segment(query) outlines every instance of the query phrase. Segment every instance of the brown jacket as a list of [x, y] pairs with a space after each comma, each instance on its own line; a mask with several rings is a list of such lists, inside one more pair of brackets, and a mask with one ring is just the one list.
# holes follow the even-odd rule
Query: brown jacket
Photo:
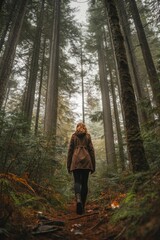
[[[76, 169], [88, 169], [92, 172], [96, 171], [95, 170], [95, 154], [93, 146], [91, 139], [90, 134], [87, 133], [83, 134], [79, 134], [75, 132], [72, 136], [70, 142], [68, 152], [67, 162], [67, 166], [68, 172], [70, 172]], [[83, 149], [84, 154], [85, 152], [85, 159], [80, 159], [80, 155], [79, 157], [81, 146]]]

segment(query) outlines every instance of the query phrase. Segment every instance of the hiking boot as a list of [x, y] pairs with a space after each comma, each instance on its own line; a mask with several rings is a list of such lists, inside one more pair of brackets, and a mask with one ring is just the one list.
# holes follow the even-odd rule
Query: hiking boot
[[77, 201], [76, 210], [77, 214], [81, 215], [83, 212], [83, 206], [81, 200], [80, 194], [78, 192], [76, 195], [76, 203]]

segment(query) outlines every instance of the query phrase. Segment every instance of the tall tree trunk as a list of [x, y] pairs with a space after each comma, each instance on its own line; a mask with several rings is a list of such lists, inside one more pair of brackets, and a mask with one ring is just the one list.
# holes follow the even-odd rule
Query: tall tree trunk
[[7, 34], [8, 30], [12, 20], [14, 19], [14, 15], [16, 10], [16, 4], [17, 0], [14, 0], [11, 6], [10, 13], [6, 21], [6, 23], [2, 31], [0, 39], [0, 53], [4, 44], [5, 38]]
[[106, 6], [113, 39], [115, 52], [117, 61], [120, 79], [121, 89], [121, 95], [125, 118], [125, 123], [127, 139], [127, 143], [131, 161], [133, 170], [133, 172], [144, 171], [150, 169], [146, 159], [145, 154], [144, 148], [139, 125], [135, 97], [129, 71], [123, 37], [120, 29], [119, 20], [114, 0], [105, 0], [105, 4]]
[[80, 57], [81, 59], [80, 63], [81, 61], [81, 81], [82, 91], [81, 89], [82, 93], [82, 120], [84, 124], [85, 122], [85, 109], [84, 104], [85, 106], [84, 101], [84, 78], [83, 63], [83, 48], [82, 35], [80, 40], [81, 44], [81, 52]]
[[23, 112], [24, 111], [25, 103], [27, 95], [27, 89], [29, 78], [29, 73], [30, 69], [29, 68], [31, 60], [32, 55], [31, 50], [32, 52], [31, 48], [28, 53], [28, 57], [25, 65], [26, 69], [25, 78], [25, 86], [24, 91], [22, 97], [21, 111]]
[[46, 109], [45, 118], [45, 132], [49, 135], [51, 134], [55, 136], [56, 134], [57, 117], [58, 99], [58, 83], [59, 63], [59, 41], [60, 21], [60, 9], [61, 1], [59, 0], [55, 0], [54, 9], [54, 15], [53, 26], [51, 43], [50, 52], [50, 58], [49, 73], [47, 91]]
[[122, 171], [126, 170], [125, 169], [125, 158], [123, 144], [122, 131], [121, 131], [119, 115], [117, 107], [116, 95], [115, 90], [114, 81], [112, 75], [111, 67], [110, 64], [106, 64], [108, 65], [109, 73], [111, 80], [110, 79], [111, 85], [111, 89], [113, 100], [114, 113], [116, 126], [117, 136], [118, 144], [119, 156], [120, 164], [119, 164]]
[[145, 33], [140, 17], [137, 6], [135, 0], [129, 0], [130, 8], [134, 21], [136, 28], [140, 44], [144, 60], [149, 78], [153, 94], [153, 98], [155, 102], [157, 107], [158, 107], [159, 115], [160, 117], [160, 83], [158, 77], [158, 76], [153, 60], [150, 50]]
[[0, 13], [1, 11], [3, 6], [4, 0], [0, 0]]
[[46, 39], [44, 36], [43, 50], [41, 64], [40, 80], [39, 87], [38, 99], [37, 106], [36, 118], [35, 123], [35, 135], [37, 135], [38, 131], [39, 114], [40, 110], [41, 94], [42, 89], [43, 77], [44, 67], [45, 53], [46, 43]]
[[[109, 40], [110, 38], [111, 47], [113, 55], [113, 59], [115, 67], [115, 71], [117, 82], [118, 92], [119, 96], [121, 95], [120, 86], [120, 79], [118, 71], [118, 67], [115, 53], [114, 49], [114, 45], [113, 40], [111, 36], [112, 35], [111, 30], [110, 23], [109, 25], [109, 20], [107, 16], [107, 10], [105, 7], [105, 15], [107, 19], [107, 25], [109, 33]], [[122, 103], [120, 104], [122, 113], [123, 126], [124, 124], [124, 114], [123, 110]], [[120, 100], [121, 102], [121, 98], [120, 96]], [[104, 32], [105, 34], [105, 31]], [[105, 37], [106, 39], [106, 36]]]
[[144, 124], [148, 122], [148, 117], [146, 111], [140, 107], [140, 103], [141, 105], [142, 101], [146, 101], [146, 95], [144, 91], [144, 84], [142, 81], [142, 79], [140, 79], [139, 68], [137, 64], [136, 57], [134, 53], [134, 49], [131, 36], [130, 24], [128, 18], [126, 11], [125, 4], [124, 6], [124, 1], [120, 1], [122, 2], [117, 2], [118, 9], [119, 13], [119, 17], [121, 22], [122, 27], [124, 36], [126, 49], [127, 51], [127, 57], [128, 59], [130, 72], [131, 74], [136, 95], [137, 95], [137, 106], [139, 114], [139, 119], [142, 124]]
[[19, 7], [17, 10], [16, 16], [14, 21], [12, 24], [8, 39], [4, 53], [1, 61], [0, 76], [0, 108], [1, 110], [2, 106], [4, 100], [7, 87], [8, 81], [12, 67], [13, 62], [15, 54], [17, 44], [19, 37], [25, 14], [27, 4], [28, 0], [19, 0], [17, 6]]
[[104, 131], [105, 137], [105, 141], [106, 155], [109, 168], [113, 169], [117, 171], [117, 166], [115, 150], [114, 141], [113, 125], [112, 121], [111, 112], [110, 102], [109, 93], [109, 89], [107, 81], [108, 81], [107, 76], [104, 52], [104, 47], [102, 41], [102, 39], [100, 44], [99, 42], [98, 51], [98, 59], [99, 67], [100, 81], [102, 97], [103, 111]]
[[[125, 167], [124, 150], [124, 143], [126, 146], [126, 143], [122, 137], [122, 126], [120, 126], [119, 120], [121, 117], [121, 122], [123, 123], [123, 130], [124, 128], [124, 121], [125, 123], [124, 111], [122, 105], [122, 101], [120, 87], [120, 77], [118, 71], [118, 66], [116, 58], [116, 55], [114, 49], [114, 44], [112, 36], [111, 27], [109, 23], [109, 18], [108, 20], [106, 8], [105, 9], [105, 15], [107, 19], [107, 24], [109, 33], [109, 37], [111, 45], [111, 49], [113, 54], [113, 58], [116, 77], [116, 83], [118, 91], [118, 94], [120, 102], [120, 110], [116, 112], [116, 111], [115, 107], [114, 110], [117, 132], [117, 137], [118, 139], [120, 159], [122, 169], [123, 171]], [[128, 149], [128, 144], [127, 147], [127, 153], [129, 152]], [[112, 93], [114, 99], [114, 94], [112, 90]], [[121, 111], [121, 116], [120, 116], [119, 112]], [[110, 74], [112, 77], [112, 72]], [[106, 39], [106, 35], [105, 34], [105, 39]], [[114, 84], [113, 82], [110, 84]], [[113, 87], [115, 86], [111, 86], [111, 88]], [[106, 40], [104, 41], [108, 42]], [[103, 32], [105, 33], [105, 31]], [[129, 159], [129, 156], [128, 157]]]
[[32, 115], [34, 103], [34, 98], [35, 94], [36, 84], [38, 69], [38, 65], [40, 49], [41, 39], [42, 27], [43, 23], [44, 7], [44, 1], [46, 0], [42, 0], [40, 13], [38, 17], [38, 20], [36, 34], [34, 42], [33, 49], [31, 65], [30, 74], [27, 89], [25, 102], [24, 107], [24, 113], [30, 128], [32, 117]]
[[[115, 91], [116, 85], [117, 85], [118, 89], [118, 93], [119, 91], [119, 89], [118, 84], [115, 84], [114, 82], [114, 78], [113, 77], [111, 64], [109, 58], [110, 60], [109, 54], [110, 54], [107, 47], [107, 41], [105, 29], [103, 27], [104, 37], [105, 45], [107, 50], [106, 53], [106, 63], [108, 67], [108, 70], [110, 78], [111, 92], [113, 100], [113, 104], [115, 120], [116, 129], [117, 133], [118, 145], [119, 153], [120, 167], [123, 172], [125, 169], [125, 158], [123, 144], [122, 132], [120, 124], [120, 118], [117, 106], [117, 97]], [[117, 72], [116, 70], [116, 80], [118, 79]], [[111, 42], [111, 46], [113, 47], [112, 44]], [[111, 38], [111, 36], [109, 37]], [[111, 39], [109, 40], [111, 41]], [[113, 52], [113, 49], [112, 50]], [[115, 62], [115, 59], [114, 60]]]

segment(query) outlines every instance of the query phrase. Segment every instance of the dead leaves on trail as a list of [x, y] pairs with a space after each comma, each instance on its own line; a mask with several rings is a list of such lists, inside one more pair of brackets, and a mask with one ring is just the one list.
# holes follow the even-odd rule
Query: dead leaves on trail
[[[113, 198], [108, 194], [112, 192], [105, 192], [100, 194], [102, 195], [96, 200], [87, 204], [85, 214], [79, 216], [75, 214], [75, 210], [76, 206], [74, 202], [70, 204], [69, 211], [70, 215], [67, 221], [67, 231], [69, 238], [67, 239], [72, 240], [78, 240], [82, 239], [91, 240], [100, 240], [105, 239], [107, 240], [116, 238], [122, 230], [121, 226], [116, 226], [109, 223], [109, 220], [114, 211], [114, 208], [119, 207], [121, 203], [121, 200], [127, 195], [121, 193], [116, 195], [115, 197], [115, 193], [112, 193]], [[114, 205], [115, 207], [112, 206]]]
[[[118, 235], [121, 230], [118, 226], [114, 227], [109, 224], [109, 220], [110, 216], [114, 210], [110, 206], [110, 210], [106, 210], [98, 201], [94, 202], [88, 202], [86, 209], [85, 214], [81, 215], [76, 215], [76, 204], [74, 200], [69, 204], [67, 205], [65, 210], [54, 211], [52, 208], [48, 214], [41, 212], [37, 213], [37, 217], [38, 221], [37, 221], [36, 225], [32, 226], [32, 235], [29, 240], [38, 240], [36, 239], [43, 240], [57, 239], [76, 240], [102, 240], [107, 239], [105, 240], [113, 239]], [[56, 221], [59, 224], [61, 225], [56, 225]]]
[[125, 194], [119, 193], [121, 194], [118, 194], [116, 198], [111, 202], [111, 207], [112, 209], [119, 208], [120, 207], [120, 203], [126, 196], [126, 194]]

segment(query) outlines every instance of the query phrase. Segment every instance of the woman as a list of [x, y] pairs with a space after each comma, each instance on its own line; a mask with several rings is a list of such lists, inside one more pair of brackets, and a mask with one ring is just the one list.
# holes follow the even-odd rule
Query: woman
[[84, 123], [78, 123], [76, 127], [76, 131], [73, 134], [71, 138], [68, 151], [67, 164], [67, 168], [69, 173], [73, 172], [74, 182], [74, 187], [77, 204], [76, 206], [76, 210], [77, 214], [82, 214], [84, 211], [85, 203], [87, 198], [88, 190], [88, 182], [89, 172], [93, 173], [95, 170], [95, 155], [93, 146], [90, 135], [91, 134], [87, 133], [87, 129]]

